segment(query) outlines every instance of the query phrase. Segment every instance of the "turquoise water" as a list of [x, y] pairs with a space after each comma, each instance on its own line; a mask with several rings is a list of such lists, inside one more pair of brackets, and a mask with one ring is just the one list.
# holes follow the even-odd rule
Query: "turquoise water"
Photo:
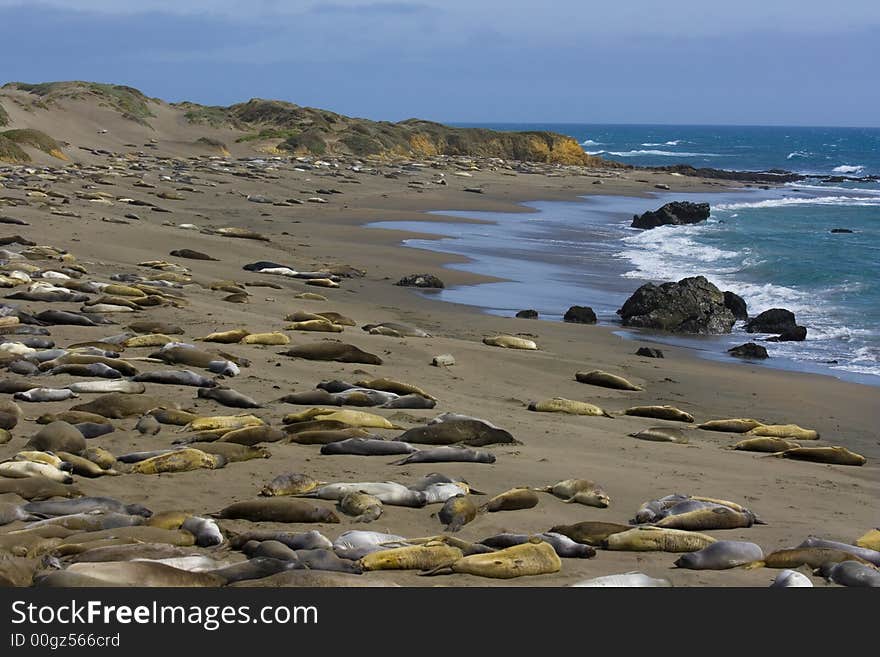
[[[588, 196], [581, 202], [528, 202], [531, 213], [439, 213], [485, 220], [490, 223], [398, 223], [374, 224], [437, 234], [441, 240], [408, 240], [410, 246], [468, 256], [472, 261], [455, 267], [509, 279], [505, 282], [448, 289], [439, 294], [442, 299], [481, 307], [504, 316], [532, 307], [549, 319], [559, 319], [569, 305], [591, 305], [605, 324], [618, 323], [615, 311], [639, 285], [703, 274], [721, 288], [742, 295], [752, 315], [775, 306], [789, 308], [809, 331], [806, 342], [767, 343], [771, 366], [820, 372], [880, 386], [880, 183], [871, 181], [820, 184], [814, 180], [767, 190], [758, 189], [710, 194], [655, 194], [652, 199]], [[584, 139], [606, 140], [610, 149], [671, 142], [667, 149], [719, 153], [713, 162], [695, 162], [704, 156], [642, 156], [713, 167], [726, 156], [734, 169], [794, 168], [793, 160], [815, 173], [831, 173], [838, 167], [862, 167], [848, 175], [880, 174], [880, 130], [781, 128], [722, 128], [578, 126], [568, 132]], [[660, 227], [646, 232], [629, 228], [632, 216], [674, 200], [709, 201], [712, 211], [709, 221], [691, 226]], [[638, 334], [642, 338], [685, 344], [722, 359], [728, 347], [751, 339], [738, 324], [732, 335], [705, 339]], [[796, 144], [809, 156], [788, 158]], [[559, 130], [561, 126], [514, 126]], [[834, 228], [848, 228], [852, 233], [832, 234]], [[712, 134], [714, 149], [705, 148]]]

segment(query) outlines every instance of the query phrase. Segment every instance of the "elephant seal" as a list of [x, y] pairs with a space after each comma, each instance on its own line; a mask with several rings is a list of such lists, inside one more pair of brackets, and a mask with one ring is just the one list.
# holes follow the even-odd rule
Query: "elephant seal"
[[669, 427], [652, 427], [635, 433], [629, 434], [632, 437], [642, 440], [657, 442], [666, 442], [680, 444], [688, 444], [689, 440], [687, 433], [681, 429]]
[[14, 393], [13, 398], [17, 400], [35, 403], [63, 401], [69, 399], [78, 397], [77, 393], [65, 388], [61, 389], [56, 389], [41, 387], [39, 388], [32, 388], [24, 392], [18, 392]]
[[581, 402], [559, 397], [554, 398], [536, 402], [533, 401], [528, 404], [528, 410], [539, 412], [558, 412], [577, 415], [593, 416], [614, 417], [598, 406], [584, 402]]
[[694, 423], [694, 417], [690, 414], [677, 408], [666, 405], [660, 406], [638, 406], [629, 408], [624, 411], [625, 415], [651, 418], [689, 423]]
[[736, 541], [718, 541], [698, 551], [686, 553], [674, 562], [677, 567], [681, 568], [701, 570], [720, 570], [729, 569], [763, 559], [763, 550], [755, 543]]
[[89, 446], [82, 452], [82, 456], [88, 459], [99, 466], [104, 469], [109, 469], [115, 466], [117, 460], [115, 456], [107, 450], [103, 448], [95, 446]]
[[445, 503], [448, 499], [457, 495], [473, 492], [467, 484], [463, 482], [449, 482], [447, 483], [435, 483], [420, 489], [417, 489], [410, 486], [410, 490], [421, 490], [425, 495], [427, 504]]
[[795, 570], [785, 569], [780, 572], [774, 579], [770, 586], [772, 588], [812, 587], [813, 587], [812, 581], [805, 575]]
[[297, 495], [310, 492], [316, 489], [320, 486], [326, 483], [315, 479], [308, 475], [300, 473], [285, 473], [277, 476], [273, 479], [261, 489], [260, 495], [270, 497], [274, 496]]
[[73, 499], [37, 501], [30, 502], [23, 507], [26, 512], [42, 518], [50, 518], [78, 514], [86, 514], [98, 512], [141, 516], [148, 519], [153, 513], [142, 505], [135, 503], [126, 504], [112, 498], [102, 497], [78, 497]]
[[69, 498], [80, 497], [84, 494], [75, 486], [63, 484], [55, 480], [40, 476], [33, 476], [24, 478], [0, 478], [0, 494], [13, 493], [28, 501], [40, 501], [56, 497]]
[[[199, 417], [195, 414], [180, 410], [174, 407], [169, 408], [163, 407], [158, 407], [147, 412], [146, 416], [154, 418], [160, 424], [165, 424], [177, 426], [184, 426], [188, 425]], [[146, 426], [153, 427], [152, 423]]]
[[181, 335], [185, 333], [184, 329], [178, 326], [166, 322], [146, 320], [129, 323], [125, 328], [139, 334], [154, 334]]
[[880, 551], [849, 544], [818, 538], [814, 536], [810, 536], [797, 547], [820, 547], [836, 549], [851, 553], [869, 562], [875, 566], [880, 566]]
[[4, 445], [10, 442], [12, 438], [12, 434], [8, 430], [4, 429], [0, 429], [0, 445]]
[[300, 567], [299, 559], [295, 551], [283, 543], [274, 540], [258, 541], [252, 540], [241, 546], [241, 551], [250, 558], [259, 557], [265, 557], [285, 561]]
[[858, 539], [855, 541], [855, 545], [865, 548], [880, 551], [880, 529], [875, 529], [870, 530]]
[[347, 409], [339, 410], [331, 408], [313, 407], [298, 413], [288, 414], [281, 419], [284, 424], [295, 424], [312, 420], [331, 421], [335, 420], [343, 423], [348, 426], [341, 426], [337, 428], [348, 428], [349, 426], [386, 429], [400, 429], [383, 416], [363, 411], [356, 411]]
[[477, 509], [469, 497], [465, 495], [457, 495], [448, 499], [438, 514], [438, 518], [445, 526], [445, 531], [456, 532], [460, 530], [464, 525], [474, 520], [477, 514]]
[[520, 444], [510, 433], [502, 429], [495, 428], [475, 420], [455, 420], [436, 424], [431, 424], [410, 429], [398, 436], [395, 440], [409, 443], [435, 445], [451, 445], [456, 444], [477, 447], [495, 444]]
[[182, 530], [190, 532], [195, 538], [195, 543], [200, 547], [210, 547], [222, 544], [224, 540], [223, 534], [215, 521], [211, 519], [194, 516], [190, 516], [179, 526]]
[[237, 443], [216, 441], [218, 442], [192, 442], [188, 446], [206, 453], [221, 456], [225, 459], [227, 463], [241, 462], [256, 459], [270, 458], [271, 454], [267, 448], [256, 446], [242, 445]]
[[[563, 535], [549, 532], [533, 535], [550, 544], [559, 556], [565, 558], [593, 558], [596, 554], [596, 550], [590, 546], [578, 543]], [[500, 549], [522, 544], [529, 542], [533, 536], [526, 534], [502, 533], [482, 540], [480, 543], [494, 549]]]
[[75, 426], [63, 421], [56, 421], [45, 426], [32, 436], [25, 445], [25, 449], [31, 449], [45, 451], [62, 451], [77, 454], [83, 451], [87, 446], [85, 438]]
[[23, 411], [14, 401], [8, 400], [0, 400], [0, 429], [9, 430], [14, 429], [23, 417]]
[[[216, 401], [222, 405], [229, 407], [240, 408], [262, 408], [262, 405], [251, 398], [230, 388], [213, 387], [200, 387], [197, 394], [199, 398], [210, 399]], [[217, 382], [212, 382], [215, 387]]]
[[378, 379], [360, 380], [356, 382], [356, 386], [376, 390], [392, 393], [403, 396], [406, 395], [415, 394], [437, 402], [437, 398], [431, 395], [418, 386], [387, 378], [376, 378]]
[[315, 530], [303, 532], [286, 532], [271, 530], [249, 530], [232, 536], [229, 541], [230, 549], [239, 549], [249, 541], [266, 541], [271, 540], [280, 542], [293, 550], [308, 549], [332, 549], [333, 544], [319, 532]]
[[215, 332], [201, 338], [198, 338], [199, 341], [220, 343], [227, 344], [233, 344], [239, 342], [251, 333], [245, 329], [234, 329], [229, 331]]
[[401, 536], [377, 532], [357, 530], [349, 530], [341, 534], [332, 544], [332, 548], [338, 556], [346, 559], [357, 560], [371, 553], [395, 547], [402, 547], [406, 545], [406, 539]]
[[242, 343], [245, 344], [271, 346], [282, 346], [290, 343], [290, 338], [284, 334], [279, 332], [267, 332], [265, 333], [253, 333], [243, 338]]
[[146, 388], [143, 383], [135, 382], [129, 380], [117, 379], [115, 380], [89, 381], [70, 384], [65, 387], [75, 393], [83, 394], [106, 393], [116, 392], [128, 394], [141, 394], [145, 392]]
[[279, 354], [291, 357], [302, 358], [310, 360], [331, 361], [347, 363], [358, 363], [374, 365], [381, 365], [383, 361], [380, 357], [364, 351], [353, 345], [344, 343], [332, 342], [319, 342], [296, 346]]
[[763, 560], [753, 562], [749, 567], [787, 568], [792, 569], [807, 565], [815, 569], [826, 563], [839, 563], [845, 561], [854, 561], [870, 565], [869, 562], [849, 552], [833, 548], [817, 547], [787, 548], [775, 551], [764, 556]]
[[695, 531], [702, 531], [718, 529], [750, 528], [755, 523], [755, 515], [750, 511], [741, 512], [724, 506], [715, 506], [666, 516], [653, 524], [656, 527]]
[[733, 445], [730, 449], [736, 450], [767, 453], [775, 453], [800, 447], [799, 444], [785, 439], [769, 437], [757, 437], [742, 440]]
[[56, 421], [63, 421], [75, 425], [82, 423], [107, 424], [107, 418], [103, 416], [93, 413], [78, 411], [65, 411], [58, 413], [47, 413], [39, 416], [36, 421], [39, 424], [49, 424]]
[[561, 571], [561, 561], [551, 544], [534, 537], [529, 542], [485, 554], [476, 554], [462, 557], [447, 567], [439, 567], [425, 574], [431, 575], [449, 571], [491, 578], [508, 579], [523, 576], [529, 576], [554, 573]]
[[172, 451], [148, 458], [133, 464], [130, 469], [130, 473], [147, 474], [155, 474], [192, 471], [198, 469], [221, 469], [226, 463], [225, 458], [219, 455], [206, 453], [191, 447]]
[[[377, 439], [374, 435], [358, 427], [354, 427], [347, 429], [307, 431], [290, 434], [284, 442], [286, 443], [305, 444], [317, 444], [324, 445], [336, 443], [350, 439], [362, 439], [370, 437], [373, 439]], [[407, 453], [405, 452], [393, 452], [396, 453]]]
[[370, 553], [362, 557], [359, 562], [364, 571], [387, 570], [427, 570], [454, 562], [463, 557], [463, 553], [459, 548], [436, 541], [420, 545], [414, 545], [387, 549]]
[[101, 396], [90, 402], [74, 406], [69, 410], [93, 413], [111, 419], [121, 419], [134, 416], [139, 416], [159, 407], [168, 407], [173, 408], [177, 405], [146, 395], [129, 395], [121, 393], [111, 393]]
[[748, 431], [746, 435], [769, 437], [784, 438], [788, 438], [796, 440], [817, 440], [820, 436], [817, 431], [803, 428], [795, 424], [788, 424], [784, 425], [762, 425], [754, 428]]
[[635, 385], [622, 377], [599, 370], [593, 370], [591, 371], [580, 371], [576, 373], [575, 378], [577, 382], [598, 386], [620, 390], [633, 391], [643, 391], [643, 388]]
[[784, 458], [839, 465], [860, 466], [865, 464], [867, 460], [864, 456], [853, 452], [841, 446], [834, 446], [830, 447], [817, 447], [813, 448], [801, 447], [790, 449], [769, 456], [778, 456]]
[[232, 416], [216, 416], [196, 417], [178, 431], [198, 432], [203, 431], [223, 430], [227, 432], [247, 427], [260, 426], [266, 425], [262, 419], [251, 414], [241, 414]]
[[84, 562], [71, 564], [66, 570], [73, 574], [81, 574], [100, 581], [104, 585], [115, 585], [135, 587], [218, 587], [226, 584], [227, 579], [208, 572], [201, 573], [186, 571], [157, 562], [141, 561], [129, 561], [125, 562]]
[[300, 499], [294, 499], [283, 497], [240, 502], [227, 506], [218, 513], [216, 517], [227, 519], [239, 519], [256, 521], [295, 523], [313, 522], [332, 523], [339, 523], [339, 518], [332, 510]]
[[318, 389], [304, 392], [292, 393], [280, 398], [279, 402], [301, 405], [342, 405], [342, 400], [326, 390]]
[[538, 346], [534, 341], [505, 334], [483, 338], [482, 342], [487, 345], [505, 348], [525, 350], [538, 350]]
[[480, 507], [479, 511], [492, 512], [527, 509], [535, 507], [539, 503], [539, 499], [536, 493], [532, 490], [528, 488], [513, 488], [494, 497]]
[[140, 417], [134, 428], [137, 431], [142, 435], [155, 435], [159, 433], [161, 429], [161, 425], [154, 415], [147, 414]]
[[158, 371], [144, 372], [134, 377], [132, 381], [147, 383], [188, 386], [203, 388], [217, 386], [216, 381], [188, 370], [156, 370]]
[[172, 337], [162, 334], [147, 334], [145, 335], [136, 335], [126, 339], [123, 345], [127, 348], [161, 347], [173, 341]]
[[420, 508], [426, 505], [426, 496], [423, 492], [411, 490], [400, 484], [388, 481], [384, 482], [335, 483], [324, 485], [314, 490], [302, 494], [300, 496], [339, 501], [349, 493], [356, 492], [366, 493], [377, 497], [383, 504]]
[[243, 562], [212, 571], [211, 574], [222, 579], [227, 586], [241, 582], [258, 581], [289, 570], [296, 567], [296, 563], [265, 557], [255, 557]]
[[410, 337], [427, 338], [432, 336], [420, 328], [405, 324], [394, 322], [382, 322], [377, 324], [366, 324], [362, 326], [362, 330], [372, 334], [387, 335], [391, 337]]
[[334, 323], [328, 319], [319, 317], [314, 319], [293, 322], [285, 326], [285, 330], [309, 331], [316, 332], [326, 332], [339, 333], [344, 331], [344, 327]]
[[383, 506], [380, 499], [372, 495], [361, 492], [350, 492], [343, 497], [338, 503], [338, 509], [347, 515], [354, 516], [354, 522], [365, 523], [371, 522], [379, 518], [383, 511]]
[[814, 572], [827, 580], [840, 585], [850, 587], [880, 587], [880, 571], [867, 565], [850, 561], [838, 563], [825, 563]]
[[400, 395], [398, 398], [388, 401], [381, 405], [382, 408], [401, 409], [431, 409], [435, 407], [437, 403], [436, 401], [417, 394]]
[[708, 535], [690, 531], [655, 527], [637, 527], [609, 535], [603, 543], [605, 548], [611, 550], [640, 551], [691, 552], [700, 550], [714, 543], [716, 539]]
[[489, 452], [461, 447], [444, 446], [418, 450], [401, 460], [392, 462], [393, 465], [402, 465], [412, 463], [462, 462], [485, 463], [490, 464], [495, 463], [496, 459], [495, 455]]
[[746, 418], [733, 418], [727, 419], [713, 420], [700, 424], [697, 428], [709, 431], [715, 431], [731, 433], [745, 433], [763, 425], [764, 424], [754, 419]]
[[673, 586], [668, 580], [660, 578], [654, 578], [640, 572], [632, 571], [626, 573], [603, 576], [580, 581], [570, 585], [573, 587], [612, 587], [621, 588], [668, 587]]
[[218, 261], [218, 259], [207, 254], [189, 249], [179, 249], [170, 252], [170, 255], [183, 258], [201, 260]]
[[419, 450], [411, 444], [399, 441], [391, 441], [361, 437], [356, 437], [328, 443], [322, 445], [320, 453], [324, 455], [354, 455], [371, 456], [378, 455], [382, 456], [389, 455], [409, 454]]
[[61, 483], [68, 484], [73, 482], [72, 476], [67, 472], [62, 470], [55, 466], [46, 463], [27, 461], [9, 461], [0, 463], [0, 477], [15, 478], [26, 478], [36, 476], [44, 477]]
[[119, 476], [121, 473], [111, 468], [102, 468], [97, 464], [90, 460], [81, 456], [61, 451], [57, 451], [57, 456], [62, 459], [71, 466], [71, 470], [74, 474], [90, 478], [94, 478], [102, 476]]
[[46, 310], [33, 316], [41, 322], [51, 325], [62, 325], [91, 327], [113, 323], [103, 318], [90, 318], [78, 313], [70, 311], [52, 310]]
[[562, 480], [555, 484], [536, 490], [550, 493], [568, 503], [577, 503], [600, 508], [608, 508], [611, 499], [601, 486], [589, 480], [576, 479]]

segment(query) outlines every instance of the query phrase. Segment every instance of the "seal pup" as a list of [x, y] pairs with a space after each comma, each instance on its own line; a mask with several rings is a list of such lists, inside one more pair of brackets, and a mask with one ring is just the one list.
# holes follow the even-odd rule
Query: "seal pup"
[[308, 475], [300, 473], [284, 473], [277, 476], [264, 486], [260, 491], [260, 495], [270, 497], [275, 496], [294, 495], [298, 495], [312, 491], [327, 483], [315, 479]]
[[445, 531], [454, 532], [459, 531], [462, 527], [475, 519], [477, 514], [477, 508], [467, 495], [457, 495], [448, 499], [438, 514], [438, 518], [445, 526]]
[[698, 551], [686, 553], [675, 561], [674, 565], [680, 568], [703, 570], [722, 570], [744, 565], [756, 561], [762, 560], [764, 555], [762, 549], [754, 543], [738, 541], [718, 541]]
[[254, 521], [296, 523], [315, 522], [340, 523], [338, 516], [331, 510], [304, 500], [286, 497], [278, 498], [273, 498], [239, 502], [229, 505], [216, 514], [210, 514], [222, 519], [238, 519]]
[[764, 424], [751, 418], [732, 418], [726, 419], [713, 420], [702, 423], [697, 428], [709, 431], [715, 431], [731, 433], [745, 433]]
[[671, 587], [672, 585], [668, 580], [661, 578], [654, 578], [637, 571], [632, 571], [627, 573], [608, 575], [579, 581], [569, 586], [576, 587], [630, 587], [634, 588], [651, 587]]
[[25, 449], [30, 449], [55, 452], [62, 451], [77, 454], [86, 449], [87, 445], [82, 433], [75, 426], [63, 421], [57, 421], [46, 425], [31, 437], [25, 445]]
[[577, 479], [569, 479], [541, 488], [534, 489], [538, 491], [550, 493], [568, 503], [577, 503], [600, 508], [607, 508], [610, 504], [610, 497], [600, 485], [589, 480]]
[[518, 510], [533, 508], [539, 503], [539, 499], [534, 490], [527, 488], [513, 488], [494, 497], [480, 507], [479, 512], [492, 512]]
[[575, 378], [577, 382], [598, 386], [620, 390], [633, 391], [644, 391], [642, 387], [633, 384], [624, 378], [610, 373], [599, 370], [593, 370], [589, 371], [580, 371], [576, 373]]
[[694, 423], [694, 417], [690, 414], [675, 407], [666, 405], [660, 406], [638, 406], [629, 408], [624, 411], [625, 415], [651, 418], [689, 423]]
[[696, 532], [674, 529], [654, 527], [638, 527], [610, 535], [602, 542], [605, 548], [611, 550], [640, 551], [685, 552], [694, 552], [702, 549], [717, 541], [714, 537]]
[[321, 455], [341, 455], [382, 456], [389, 455], [410, 454], [419, 450], [409, 443], [398, 441], [392, 441], [361, 437], [356, 437], [323, 444], [320, 451]]
[[101, 396], [87, 403], [77, 405], [71, 408], [72, 411], [82, 411], [99, 415], [111, 419], [122, 419], [134, 416], [140, 416], [152, 410], [160, 407], [175, 408], [177, 405], [146, 395], [131, 395], [120, 393], [111, 393]]
[[488, 337], [482, 339], [483, 344], [491, 346], [513, 349], [528, 350], [538, 350], [538, 346], [534, 341], [505, 334]]
[[65, 484], [73, 483], [73, 478], [69, 473], [49, 464], [29, 461], [9, 461], [0, 463], [0, 477], [15, 478], [25, 478], [37, 476], [50, 479]]
[[628, 435], [637, 439], [655, 442], [663, 442], [679, 444], [688, 444], [689, 440], [687, 433], [681, 429], [669, 427], [653, 427], [634, 433]]
[[811, 587], [813, 587], [812, 581], [805, 575], [797, 571], [789, 569], [784, 569], [774, 579], [770, 585], [771, 588]]
[[391, 465], [402, 465], [412, 463], [462, 462], [485, 463], [490, 464], [495, 463], [496, 459], [495, 455], [488, 452], [461, 447], [443, 446], [419, 450], [398, 461], [393, 461]]
[[221, 455], [209, 454], [193, 448], [182, 448], [148, 458], [133, 464], [130, 469], [130, 473], [147, 474], [155, 474], [179, 472], [185, 472], [198, 469], [220, 469], [226, 464], [226, 460]]
[[379, 518], [383, 511], [383, 506], [381, 501], [378, 497], [358, 491], [346, 494], [338, 503], [339, 510], [350, 516], [354, 516], [354, 522], [365, 523], [371, 522]]
[[[418, 386], [384, 377], [375, 379], [357, 381], [355, 386], [349, 387], [360, 387], [392, 393], [403, 396], [404, 395], [416, 394], [431, 400], [438, 401], [437, 398], [431, 395]], [[342, 393], [342, 390], [337, 391]]]
[[406, 545], [406, 538], [397, 535], [377, 532], [357, 530], [349, 530], [341, 534], [332, 544], [332, 548], [337, 555], [346, 559], [358, 560], [370, 553], [397, 547], [402, 547]]
[[423, 492], [411, 490], [405, 486], [394, 482], [372, 482], [338, 483], [327, 484], [308, 492], [299, 494], [303, 497], [312, 497], [320, 499], [339, 501], [347, 495], [356, 492], [364, 493], [375, 496], [384, 504], [420, 508], [426, 505], [426, 496]]
[[561, 561], [551, 544], [534, 537], [527, 543], [506, 548], [486, 554], [475, 554], [463, 557], [447, 566], [442, 566], [422, 574], [433, 575], [445, 572], [462, 573], [491, 578], [508, 579], [523, 576], [529, 576], [554, 573], [561, 571]]
[[577, 415], [594, 416], [601, 416], [610, 418], [614, 417], [603, 409], [595, 405], [584, 402], [577, 401], [559, 397], [553, 398], [537, 402], [533, 401], [528, 404], [528, 410], [539, 412], [558, 412]]
[[134, 428], [137, 431], [142, 435], [155, 435], [159, 433], [161, 429], [161, 425], [154, 415], [145, 414], [140, 417]]
[[60, 389], [56, 389], [42, 387], [38, 388], [32, 388], [26, 391], [14, 393], [13, 398], [16, 400], [37, 403], [63, 401], [69, 399], [78, 397], [78, 394], [66, 388]]
[[223, 534], [215, 521], [211, 519], [195, 516], [188, 516], [180, 526], [182, 530], [190, 532], [196, 539], [196, 544], [200, 547], [210, 547], [222, 544], [224, 540]]

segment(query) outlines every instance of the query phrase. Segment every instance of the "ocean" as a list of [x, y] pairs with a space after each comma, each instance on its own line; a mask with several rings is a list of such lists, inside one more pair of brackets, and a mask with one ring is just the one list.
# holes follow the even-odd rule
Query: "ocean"
[[[602, 324], [620, 325], [615, 311], [640, 284], [703, 275], [724, 290], [733, 290], [748, 302], [750, 316], [776, 306], [791, 309], [808, 332], [805, 342], [765, 343], [771, 356], [764, 365], [825, 374], [848, 380], [880, 386], [880, 183], [871, 180], [822, 182], [820, 176], [868, 177], [880, 175], [880, 129], [779, 127], [621, 126], [545, 124], [480, 126], [512, 130], [550, 130], [573, 136], [589, 152], [638, 166], [658, 166], [681, 163], [702, 167], [752, 171], [783, 169], [816, 177], [777, 188], [703, 194], [654, 193], [650, 199], [592, 195], [579, 202], [534, 202], [525, 204], [532, 213], [449, 212], [438, 209], [438, 214], [485, 220], [481, 223], [382, 222], [372, 226], [401, 228], [438, 235], [440, 239], [407, 241], [408, 246], [468, 256], [470, 261], [456, 268], [504, 278], [509, 281], [446, 289], [439, 294], [440, 299], [482, 307], [493, 314], [510, 315], [521, 309], [534, 308], [546, 319], [558, 319], [571, 304], [594, 307]], [[702, 224], [641, 230], [629, 228], [632, 216], [673, 200], [705, 201], [711, 205], [711, 218]], [[726, 348], [764, 335], [747, 335], [739, 322], [731, 335], [714, 337], [678, 336], [619, 328], [621, 336], [692, 347], [708, 358], [727, 359]], [[852, 233], [831, 233], [834, 228], [849, 229]]]

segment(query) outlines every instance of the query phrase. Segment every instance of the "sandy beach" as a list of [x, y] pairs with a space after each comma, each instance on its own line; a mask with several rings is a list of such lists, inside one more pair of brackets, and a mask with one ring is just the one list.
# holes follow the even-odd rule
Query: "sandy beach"
[[[93, 124], [56, 125], [52, 135], [69, 142], [70, 164], [45, 158], [29, 166], [0, 167], [1, 197], [26, 203], [0, 205], [0, 213], [28, 222], [0, 231], [69, 252], [87, 272], [82, 279], [109, 282], [111, 274], [156, 274], [138, 263], [162, 260], [189, 268], [191, 281], [172, 293], [184, 295], [180, 307], [156, 306], [137, 313], [109, 315], [118, 324], [96, 327], [50, 326], [52, 338], [58, 347], [120, 333], [129, 322], [145, 318], [182, 326], [181, 342], [232, 329], [286, 332], [293, 346], [329, 339], [350, 343], [384, 359], [382, 366], [313, 361], [279, 355], [288, 347], [194, 343], [203, 348], [217, 347], [251, 363], [223, 383], [263, 404], [253, 413], [275, 427], [284, 415], [308, 408], [275, 401], [286, 394], [311, 390], [321, 381], [390, 378], [420, 386], [440, 401], [433, 410], [360, 409], [383, 415], [405, 429], [447, 411], [484, 418], [508, 430], [522, 444], [488, 446], [497, 462], [391, 465], [395, 457], [322, 456], [317, 445], [269, 443], [270, 458], [231, 463], [221, 469], [153, 475], [135, 474], [75, 479], [83, 493], [143, 504], [155, 512], [176, 510], [204, 516], [240, 500], [256, 499], [261, 487], [281, 472], [304, 472], [324, 482], [394, 481], [407, 484], [432, 471], [460, 476], [489, 497], [518, 486], [541, 487], [572, 477], [600, 482], [612, 499], [606, 509], [570, 504], [543, 492], [536, 508], [479, 515], [455, 536], [474, 542], [501, 532], [535, 533], [582, 521], [628, 522], [642, 503], [674, 492], [732, 500], [754, 511], [767, 524], [707, 532], [715, 538], [756, 542], [766, 551], [795, 546], [810, 535], [850, 543], [878, 523], [880, 443], [876, 433], [878, 389], [825, 377], [702, 359], [685, 349], [663, 346], [663, 360], [635, 356], [637, 348], [651, 343], [618, 338], [613, 327], [496, 317], [470, 307], [444, 303], [394, 283], [409, 273], [433, 273], [451, 287], [492, 280], [448, 267], [455, 257], [400, 246], [403, 239], [429, 236], [363, 227], [375, 221], [446, 221], [435, 210], [517, 211], [525, 200], [574, 200], [589, 194], [647, 195], [658, 184], [676, 191], [718, 191], [734, 184], [629, 169], [529, 175], [481, 160], [462, 177], [460, 162], [365, 163], [361, 172], [351, 170], [352, 158], [326, 157], [327, 165], [298, 171], [298, 161], [288, 157], [257, 166], [190, 148], [194, 133], [183, 134], [171, 116], [159, 118], [155, 149], [144, 153], [148, 133], [97, 109]], [[820, 432], [819, 446], [841, 445], [868, 458], [863, 467], [816, 464], [726, 449], [742, 436], [688, 428], [689, 445], [637, 441], [628, 434], [653, 426], [684, 426], [679, 423], [621, 415], [628, 406], [668, 403], [692, 414], [697, 421], [748, 416], [766, 423], [794, 423]], [[407, 586], [565, 586], [589, 577], [634, 571], [668, 579], [676, 586], [768, 586], [778, 571], [763, 568], [701, 571], [673, 568], [674, 553], [601, 551], [592, 559], [564, 559], [558, 573], [500, 581], [461, 574], [423, 577], [412, 571], [365, 573], [356, 579]], [[383, 516], [366, 526], [340, 513], [340, 524], [260, 523], [260, 527], [292, 531], [316, 529], [332, 540], [345, 530], [365, 529], [421, 538], [442, 534], [438, 505], [410, 509], [385, 504]], [[180, 427], [165, 425], [155, 437], [138, 434], [134, 417], [113, 421], [115, 432], [87, 441], [117, 454], [171, 447]], [[244, 265], [265, 259], [309, 271], [346, 266], [365, 272], [362, 277], [343, 277], [339, 289], [316, 288], [298, 280], [243, 270]], [[60, 412], [96, 396], [82, 393], [80, 400], [20, 404], [25, 418], [12, 430], [13, 440], [0, 447], [0, 459], [12, 458], [41, 427], [33, 420], [43, 412]], [[146, 392], [204, 416], [243, 412], [197, 397], [193, 387], [148, 383]], [[358, 323], [337, 334], [285, 331], [285, 316], [296, 311], [341, 313]], [[614, 418], [530, 412], [528, 401], [560, 397], [598, 404]], [[596, 369], [619, 374], [645, 390], [626, 392], [577, 383], [574, 372]], [[429, 338], [402, 338], [368, 334], [361, 325], [389, 321], [404, 322], [429, 332]], [[524, 351], [486, 346], [481, 338], [501, 333], [528, 336], [540, 350]], [[257, 231], [269, 240], [236, 239], [178, 227], [184, 223], [207, 229], [233, 226]], [[12, 302], [31, 314], [50, 309], [79, 310], [81, 303]], [[35, 386], [64, 387], [80, 377], [38, 374], [27, 379]], [[247, 290], [246, 304], [222, 301], [230, 293], [210, 285], [227, 280]], [[184, 247], [213, 256], [217, 261], [181, 259], [168, 254]], [[248, 195], [306, 201], [285, 206], [248, 202]], [[454, 367], [431, 367], [432, 357], [448, 353], [455, 357]], [[222, 520], [223, 530], [244, 531], [255, 523]], [[128, 205], [131, 198], [149, 201], [170, 212]], [[130, 348], [121, 358], [145, 357], [156, 349]], [[142, 371], [169, 368], [159, 363], [131, 361]], [[108, 194], [106, 203], [81, 197], [84, 190]], [[294, 298], [302, 292], [320, 292], [327, 301]], [[28, 524], [18, 520], [0, 528], [0, 536]], [[27, 194], [39, 189], [67, 199], [39, 198]], [[32, 261], [43, 269], [60, 266], [56, 261]], [[156, 198], [162, 191], [178, 193], [180, 200]], [[107, 155], [76, 149], [81, 145], [107, 150]], [[76, 217], [51, 214], [52, 207], [74, 212]], [[0, 501], [21, 503], [15, 494], [4, 494]], [[818, 587], [825, 582], [802, 567]], [[390, 439], [400, 430], [376, 430]], [[589, 305], [589, 299], [571, 299], [571, 304]]]

